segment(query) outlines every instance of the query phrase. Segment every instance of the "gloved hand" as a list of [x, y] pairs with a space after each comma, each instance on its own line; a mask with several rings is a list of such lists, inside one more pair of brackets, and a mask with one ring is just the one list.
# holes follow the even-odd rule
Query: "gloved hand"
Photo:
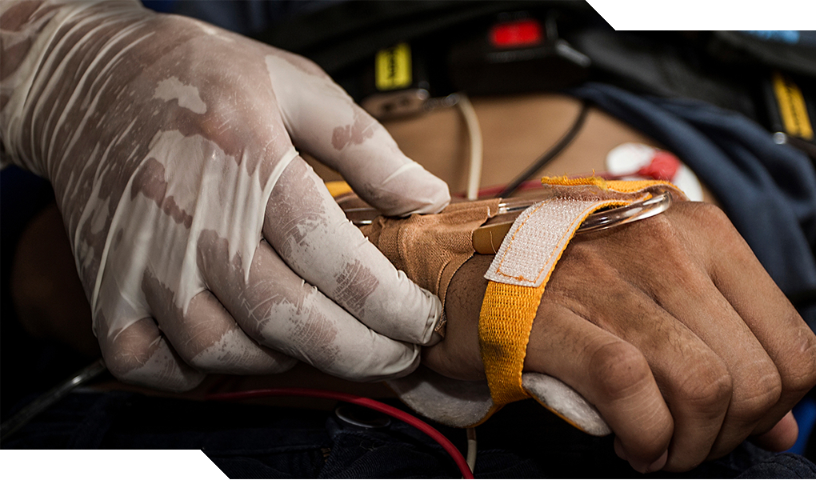
[[195, 386], [207, 372], [264, 374], [283, 371], [300, 359], [338, 377], [370, 381], [407, 374], [418, 364], [419, 344], [428, 344], [442, 309], [438, 300], [400, 273], [348, 222], [319, 179], [295, 151], [293, 143], [340, 172], [365, 200], [390, 215], [437, 212], [450, 201], [446, 185], [402, 154], [384, 128], [363, 111], [313, 62], [191, 19], [154, 14], [134, 2], [22, 2], [2, 6], [2, 144], [6, 158], [50, 179], [70, 238], [79, 273], [92, 307], [94, 326], [108, 369], [125, 381], [181, 391]]
[[[705, 460], [724, 456], [752, 434], [754, 442], [774, 451], [790, 448], [796, 439], [797, 425], [789, 411], [816, 383], [816, 337], [776, 285], [722, 211], [706, 203], [677, 202], [667, 211], [654, 217], [595, 233], [577, 235], [570, 243], [552, 273], [540, 302], [527, 346], [523, 370], [551, 375], [571, 386], [597, 408], [616, 436], [615, 451], [640, 472], [689, 470]], [[477, 255], [458, 271], [446, 293], [447, 329], [445, 340], [423, 352], [423, 364], [444, 375], [465, 380], [484, 379], [477, 324], [487, 282], [483, 276], [494, 256]]]

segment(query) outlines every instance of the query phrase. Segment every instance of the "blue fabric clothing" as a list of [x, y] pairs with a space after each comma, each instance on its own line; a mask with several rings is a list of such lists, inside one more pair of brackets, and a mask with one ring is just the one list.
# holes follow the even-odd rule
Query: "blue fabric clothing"
[[246, 35], [257, 33], [277, 23], [298, 15], [310, 13], [328, 7], [341, 0], [245, 0], [241, 1], [227, 0], [187, 1], [169, 0], [142, 0], [144, 6], [160, 13], [170, 13], [183, 15], [202, 20], [225, 29]]
[[[662, 144], [690, 167], [721, 201], [724, 209], [770, 275], [785, 293], [790, 295], [816, 288], [816, 260], [813, 255], [816, 244], [816, 169], [805, 154], [789, 146], [775, 144], [770, 132], [739, 114], [697, 100], [643, 96], [606, 84], [588, 83], [568, 92], [594, 104]], [[816, 305], [811, 305], [799, 311], [812, 328], [816, 330]]]

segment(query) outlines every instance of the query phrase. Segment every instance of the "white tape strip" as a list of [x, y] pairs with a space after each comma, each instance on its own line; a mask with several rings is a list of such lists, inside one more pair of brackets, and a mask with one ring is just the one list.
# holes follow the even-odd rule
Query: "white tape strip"
[[531, 206], [518, 217], [509, 231], [485, 276], [489, 280], [501, 283], [523, 286], [536, 287], [540, 286], [557, 261], [559, 256], [585, 218], [602, 205], [610, 203], [596, 198], [585, 200], [570, 198], [555, 197]]

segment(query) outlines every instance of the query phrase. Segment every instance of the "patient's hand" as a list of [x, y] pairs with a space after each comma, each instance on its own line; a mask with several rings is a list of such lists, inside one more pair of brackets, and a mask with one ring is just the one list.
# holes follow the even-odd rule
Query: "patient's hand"
[[[816, 337], [784, 296], [723, 213], [712, 205], [684, 202], [655, 217], [605, 231], [575, 237], [557, 266], [542, 298], [527, 349], [524, 370], [550, 374], [569, 384], [597, 407], [616, 435], [615, 451], [640, 471], [689, 470], [704, 460], [725, 455], [750, 435], [768, 449], [788, 449], [796, 439], [797, 425], [789, 411], [816, 382]], [[477, 255], [460, 269], [447, 292], [446, 309], [448, 320], [446, 340], [424, 352], [424, 363], [442, 374], [461, 379], [484, 379], [478, 343], [477, 325], [481, 300], [488, 282], [482, 277], [493, 257]]]

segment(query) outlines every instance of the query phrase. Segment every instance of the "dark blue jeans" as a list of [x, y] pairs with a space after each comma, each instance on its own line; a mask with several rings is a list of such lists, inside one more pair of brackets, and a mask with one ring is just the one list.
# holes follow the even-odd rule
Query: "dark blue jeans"
[[[204, 402], [158, 398], [123, 392], [106, 393], [76, 392], [44, 413], [4, 443], [1, 448], [154, 449], [200, 449], [230, 477], [251, 478], [396, 478], [459, 478], [459, 472], [442, 448], [413, 428], [396, 420], [381, 428], [363, 428], [344, 421], [333, 412], [230, 403]], [[641, 476], [613, 454], [612, 437], [597, 438], [588, 436], [568, 426], [531, 401], [509, 405], [477, 429], [479, 445], [475, 475], [482, 478], [524, 478], [539, 477], [608, 478]], [[681, 475], [658, 473], [649, 477], [762, 478], [816, 478], [816, 466], [801, 456], [766, 452], [746, 442], [726, 458], [704, 464], [693, 471]], [[462, 451], [466, 450], [465, 431], [434, 425]]]

